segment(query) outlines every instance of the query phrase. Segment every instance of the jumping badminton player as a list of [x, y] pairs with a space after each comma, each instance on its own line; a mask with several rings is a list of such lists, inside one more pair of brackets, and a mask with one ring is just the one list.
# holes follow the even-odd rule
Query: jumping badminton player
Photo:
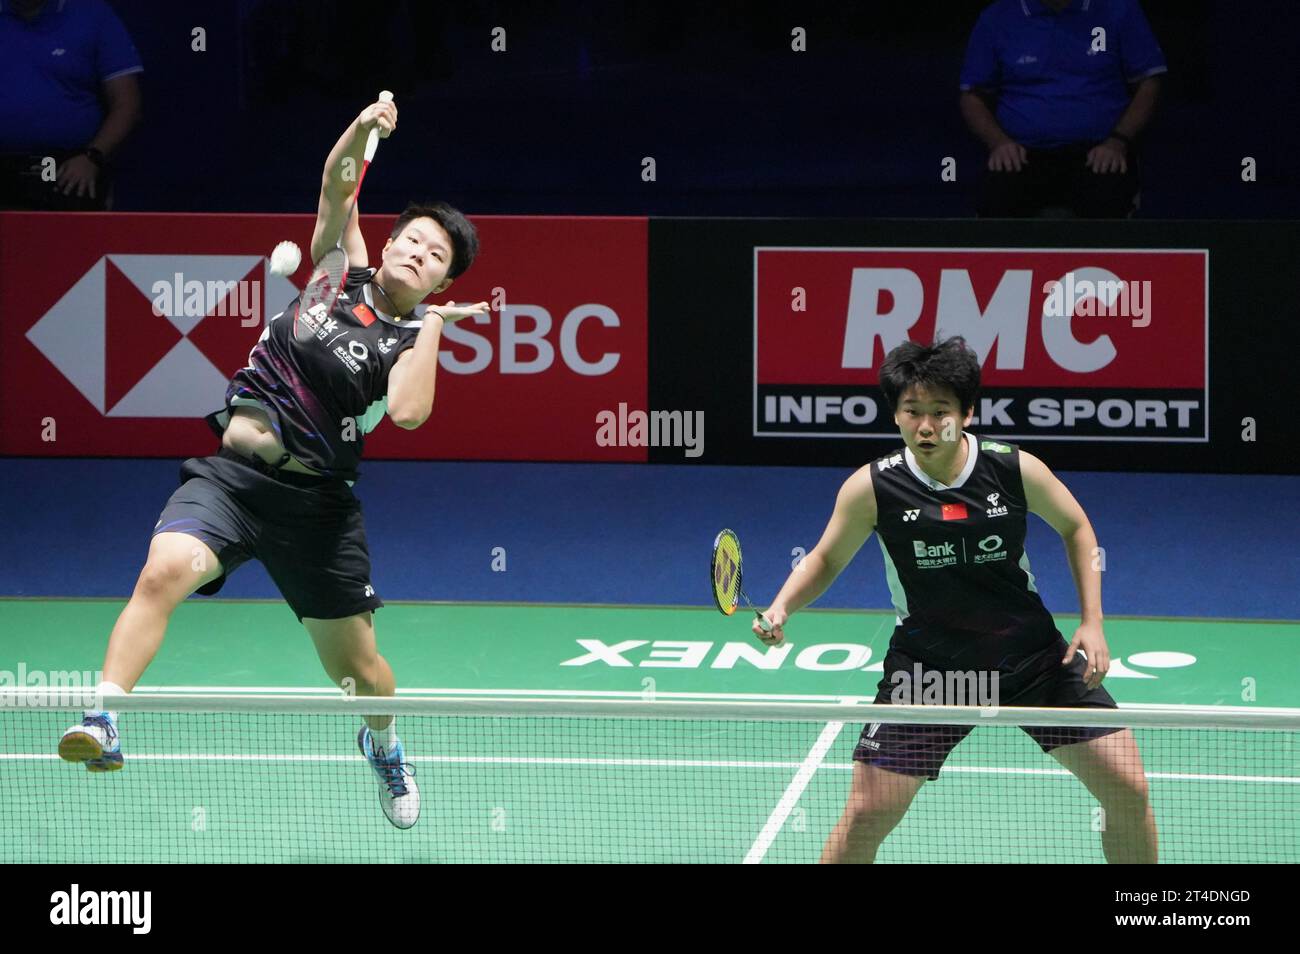
[[[385, 135], [396, 129], [397, 109], [389, 100], [368, 105], [337, 141], [326, 161], [312, 246], [314, 263], [340, 240], [351, 266], [331, 311], [314, 322], [304, 341], [294, 337], [296, 302], [270, 322], [227, 389], [226, 407], [208, 418], [223, 443], [216, 456], [189, 459], [181, 466], [181, 485], [163, 509], [134, 592], [112, 631], [103, 667], [102, 693], [130, 692], [159, 648], [171, 613], [193, 591], [210, 596], [246, 560], [259, 559], [312, 639], [329, 679], [362, 695], [391, 696], [396, 691], [393, 671], [377, 648], [371, 613], [384, 604], [373, 588], [362, 511], [351, 487], [357, 478], [363, 438], [387, 414], [400, 428], [415, 429], [431, 414], [440, 337], [444, 323], [487, 312], [487, 305], [429, 307], [421, 322], [412, 311], [428, 295], [442, 292], [471, 265], [479, 247], [475, 229], [460, 212], [442, 203], [410, 207], [399, 217], [381, 251], [379, 268], [370, 268], [353, 198], [366, 141], [372, 128]], [[378, 777], [382, 810], [395, 827], [410, 828], [419, 817], [419, 794], [391, 716], [366, 716], [357, 741]], [[112, 712], [96, 709], [62, 736], [59, 755], [94, 772], [116, 771], [124, 766], [116, 721]]]
[[[1102, 630], [1100, 575], [1093, 564], [1097, 540], [1085, 513], [1069, 491], [1039, 459], [1004, 442], [981, 440], [963, 429], [971, 423], [980, 379], [979, 359], [958, 337], [927, 347], [908, 342], [892, 350], [879, 370], [881, 387], [906, 447], [860, 469], [843, 484], [822, 539], [789, 578], [766, 613], [773, 630], [768, 634], [754, 621], [754, 633], [768, 645], [780, 644], [788, 617], [822, 595], [874, 531], [878, 532], [898, 623], [889, 644], [876, 704], [919, 702], [916, 673], [984, 673], [996, 688], [998, 705], [1117, 708], [1102, 684], [1111, 658]], [[942, 764], [970, 727], [879, 723], [866, 726], [855, 750], [851, 789], [846, 808], [824, 847], [822, 862], [870, 862], [926, 780], [937, 779]], [[1131, 729], [1063, 728], [1025, 730], [1088, 788], [1104, 809], [1103, 851], [1109, 862], [1155, 862], [1157, 835], [1141, 760]], [[1081, 603], [1082, 621], [1068, 647], [1037, 592], [1024, 549], [1029, 512], [1038, 514], [1062, 536]], [[922, 678], [926, 685], [953, 682]]]

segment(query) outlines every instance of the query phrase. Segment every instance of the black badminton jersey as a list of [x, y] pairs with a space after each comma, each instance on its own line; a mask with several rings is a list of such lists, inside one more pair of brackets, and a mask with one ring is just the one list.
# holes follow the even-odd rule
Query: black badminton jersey
[[325, 474], [356, 481], [364, 436], [376, 427], [386, 412], [388, 376], [401, 353], [413, 347], [423, 321], [413, 318], [389, 319], [376, 309], [368, 283], [376, 269], [350, 268], [333, 310], [323, 322], [314, 323], [311, 338], [299, 343], [292, 330], [298, 299], [270, 320], [249, 355], [248, 364], [233, 376], [226, 393], [226, 407], [206, 418], [218, 436], [225, 432], [233, 406], [252, 405], [265, 409], [284, 448], [302, 463]]
[[891, 644], [934, 669], [1006, 669], [1060, 637], [1037, 591], [1024, 548], [1028, 514], [1017, 447], [967, 433], [968, 462], [950, 487], [925, 475], [910, 449], [893, 453], [872, 463], [871, 473], [877, 508], [877, 528], [890, 591], [900, 622]]

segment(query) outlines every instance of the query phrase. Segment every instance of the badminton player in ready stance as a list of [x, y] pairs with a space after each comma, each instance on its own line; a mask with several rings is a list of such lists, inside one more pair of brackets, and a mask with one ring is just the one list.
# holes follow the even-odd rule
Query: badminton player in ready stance
[[[907, 342], [890, 352], [880, 369], [881, 388], [906, 446], [860, 469], [843, 484], [822, 539], [786, 582], [765, 615], [773, 627], [769, 635], [754, 621], [754, 633], [768, 645], [780, 644], [788, 617], [822, 595], [875, 530], [880, 538], [890, 590], [899, 619], [885, 659], [876, 704], [921, 702], [916, 673], [981, 673], [996, 687], [995, 705], [1117, 708], [1102, 684], [1111, 658], [1102, 630], [1100, 573], [1094, 564], [1096, 537], [1083, 510], [1068, 490], [1039, 459], [1004, 442], [981, 440], [963, 429], [971, 423], [980, 379], [979, 359], [958, 337], [927, 347]], [[872, 862], [880, 844], [903, 816], [924, 781], [938, 778], [940, 767], [970, 727], [879, 723], [866, 726], [855, 750], [851, 789], [845, 810], [823, 849], [822, 862]], [[1104, 808], [1103, 851], [1109, 862], [1156, 862], [1157, 834], [1139, 751], [1129, 728], [1025, 728], [1036, 742], [1083, 782]], [[1024, 549], [1029, 512], [1039, 515], [1063, 538], [1081, 604], [1081, 623], [1068, 647], [1037, 592]], [[922, 677], [924, 685], [954, 685], [953, 680]]]
[[[363, 438], [386, 414], [404, 430], [419, 427], [432, 412], [440, 337], [444, 323], [487, 312], [488, 305], [430, 307], [419, 321], [412, 310], [429, 295], [442, 292], [471, 265], [479, 247], [476, 231], [460, 212], [443, 204], [409, 207], [397, 220], [372, 269], [352, 198], [369, 131], [393, 132], [397, 107], [382, 100], [366, 107], [342, 134], [326, 160], [311, 251], [315, 263], [340, 239], [350, 266], [333, 310], [299, 342], [294, 336], [295, 303], [271, 320], [226, 391], [226, 407], [207, 418], [223, 442], [216, 456], [189, 459], [181, 466], [181, 484], [162, 511], [132, 597], [114, 625], [103, 666], [102, 693], [131, 692], [159, 648], [171, 613], [192, 592], [212, 595], [245, 560], [259, 559], [312, 639], [330, 680], [361, 695], [393, 696], [396, 684], [390, 664], [378, 653], [371, 614], [384, 604], [373, 588], [361, 506], [353, 493]], [[379, 780], [381, 806], [391, 824], [408, 829], [419, 819], [419, 794], [391, 716], [366, 716], [357, 741]], [[62, 736], [58, 754], [97, 773], [122, 769], [123, 758], [114, 714], [98, 708]]]

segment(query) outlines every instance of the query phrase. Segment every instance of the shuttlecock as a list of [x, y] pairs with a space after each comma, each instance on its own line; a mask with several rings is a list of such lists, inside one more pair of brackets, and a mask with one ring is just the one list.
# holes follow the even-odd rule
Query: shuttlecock
[[298, 246], [292, 241], [282, 241], [275, 248], [270, 257], [270, 270], [273, 275], [282, 276], [290, 275], [296, 272], [301, 262], [301, 252]]

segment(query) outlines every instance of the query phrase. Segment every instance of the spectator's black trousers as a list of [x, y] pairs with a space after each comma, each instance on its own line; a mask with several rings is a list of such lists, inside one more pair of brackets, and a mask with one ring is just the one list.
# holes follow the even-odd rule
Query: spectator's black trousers
[[112, 186], [110, 169], [101, 169], [97, 180], [95, 197], [70, 195], [63, 195], [56, 183], [42, 179], [42, 162], [47, 155], [53, 157], [59, 166], [69, 157], [80, 154], [81, 150], [51, 150], [45, 153], [23, 154], [0, 154], [0, 209], [39, 211], [101, 211], [106, 209]]
[[1132, 149], [1127, 158], [1127, 172], [1095, 173], [1086, 165], [1086, 157], [1092, 143], [1052, 149], [1027, 149], [1028, 161], [1019, 172], [998, 172], [986, 170], [980, 192], [977, 214], [982, 217], [1039, 217], [1045, 209], [1063, 208], [1082, 218], [1126, 218], [1134, 211], [1139, 184], [1137, 157]]

